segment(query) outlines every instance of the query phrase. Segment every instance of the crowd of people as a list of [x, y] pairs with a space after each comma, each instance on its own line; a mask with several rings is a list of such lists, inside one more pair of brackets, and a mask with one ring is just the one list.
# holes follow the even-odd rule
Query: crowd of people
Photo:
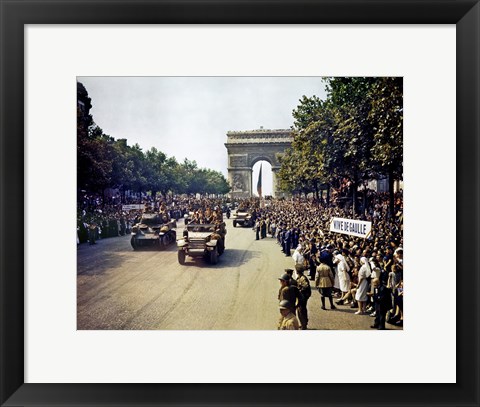
[[[226, 206], [227, 198], [218, 199], [200, 198], [188, 196], [169, 195], [165, 196], [146, 194], [138, 194], [126, 197], [114, 196], [104, 197], [98, 194], [90, 194], [84, 193], [79, 196], [77, 208], [77, 244], [84, 243], [95, 244], [100, 239], [122, 236], [130, 233], [133, 226], [139, 222], [144, 211], [159, 212], [166, 209], [170, 218], [177, 220], [191, 212], [199, 216], [199, 209], [203, 216], [202, 208], [220, 208]], [[136, 208], [126, 208], [125, 205], [136, 206]]]
[[[261, 201], [257, 198], [243, 199], [235, 204], [243, 211], [250, 211], [253, 220], [256, 239], [272, 238], [276, 240], [283, 255], [292, 258], [293, 264], [279, 279], [281, 285], [278, 295], [281, 318], [278, 329], [307, 329], [308, 323], [307, 304], [312, 292], [311, 284], [321, 293], [321, 310], [335, 310], [338, 306], [356, 308], [356, 315], [369, 315], [375, 318], [371, 328], [385, 329], [387, 323], [403, 326], [403, 197], [401, 191], [395, 195], [394, 213], [389, 213], [389, 198], [387, 194], [369, 192], [369, 205], [359, 215], [351, 206], [343, 207], [334, 204], [326, 205], [313, 199], [270, 199]], [[187, 214], [191, 214], [191, 221], [201, 223], [205, 220], [219, 216], [232, 206], [227, 198], [212, 199], [170, 195], [166, 197], [142, 195], [118, 202], [106, 201], [97, 196], [85, 196], [80, 200], [78, 208], [77, 243], [88, 242], [95, 245], [97, 239], [128, 234], [132, 226], [139, 222], [144, 209], [124, 210], [124, 204], [139, 204], [151, 210], [167, 210], [171, 218], [178, 219]], [[330, 222], [333, 217], [364, 220], [372, 223], [371, 233], [365, 238], [330, 232]]]
[[[305, 281], [311, 280], [321, 295], [322, 310], [327, 310], [327, 304], [333, 310], [338, 306], [349, 306], [356, 309], [355, 315], [369, 315], [375, 318], [371, 328], [385, 329], [385, 323], [403, 326], [403, 197], [401, 191], [395, 195], [395, 213], [389, 213], [389, 198], [387, 194], [370, 193], [371, 205], [361, 214], [354, 214], [351, 207], [346, 209], [334, 205], [327, 207], [313, 199], [271, 200], [262, 207], [258, 205], [251, 208], [255, 218], [256, 239], [264, 239], [267, 235], [276, 239], [284, 255], [293, 259], [293, 268], [285, 270], [285, 274], [279, 278], [281, 286], [278, 296], [282, 318], [279, 324], [279, 329], [293, 329], [297, 325], [302, 329], [307, 329], [308, 322], [307, 305], [311, 290], [305, 286]], [[372, 223], [372, 231], [366, 239], [349, 235], [330, 232], [330, 222], [333, 217], [364, 220]], [[286, 317], [290, 322], [295, 313], [298, 318], [298, 324], [291, 322], [285, 326]]]

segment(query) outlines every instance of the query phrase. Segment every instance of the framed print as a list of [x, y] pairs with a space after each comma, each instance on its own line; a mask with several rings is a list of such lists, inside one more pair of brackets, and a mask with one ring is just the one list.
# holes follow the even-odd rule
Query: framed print
[[[479, 6], [477, 1], [407, 2], [254, 2], [117, 2], [18, 2], [1, 0], [1, 197], [1, 361], [0, 400], [3, 405], [214, 405], [376, 405], [478, 405], [478, 260]], [[403, 330], [384, 332], [378, 341], [367, 332], [331, 331], [305, 332], [304, 336], [281, 336], [249, 331], [140, 331], [126, 323], [131, 329], [98, 330], [98, 326], [108, 326], [108, 312], [101, 317], [102, 323], [90, 330], [88, 317], [78, 329], [76, 319], [75, 245], [68, 242], [72, 196], [75, 192], [75, 135], [76, 78], [109, 77], [267, 77], [320, 76], [403, 76], [405, 87], [405, 121], [406, 191], [410, 204], [406, 210], [406, 232], [411, 239], [409, 267], [416, 277], [407, 283], [413, 302], [406, 308], [411, 322]], [[110, 105], [130, 103], [124, 96], [109, 101]], [[349, 355], [337, 355], [337, 349], [349, 349]], [[229, 160], [240, 167], [241, 156]], [[244, 189], [243, 183], [237, 180], [237, 193]], [[111, 296], [107, 286], [100, 296]], [[81, 317], [97, 311], [88, 308]]]

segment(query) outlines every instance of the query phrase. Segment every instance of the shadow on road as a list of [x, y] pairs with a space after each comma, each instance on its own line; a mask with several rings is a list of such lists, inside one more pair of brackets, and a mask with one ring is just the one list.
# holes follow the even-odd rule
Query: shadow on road
[[217, 263], [216, 268], [236, 268], [248, 263], [252, 260], [256, 258], [260, 258], [263, 252], [250, 250], [230, 249], [226, 249], [224, 253], [221, 257], [218, 264]]
[[251, 251], [235, 249], [226, 249], [224, 253], [220, 256], [217, 264], [215, 265], [211, 264], [208, 260], [201, 257], [194, 258], [187, 256], [185, 267], [188, 267], [189, 265], [202, 267], [203, 268], [205, 267], [217, 269], [223, 269], [236, 268], [241, 266], [249, 262], [253, 259], [261, 257], [261, 252], [257, 251]]

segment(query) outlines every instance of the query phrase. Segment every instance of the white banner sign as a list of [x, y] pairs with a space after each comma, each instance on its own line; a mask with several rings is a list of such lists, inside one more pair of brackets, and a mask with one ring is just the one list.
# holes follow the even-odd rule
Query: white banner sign
[[122, 209], [123, 211], [138, 210], [143, 210], [144, 208], [144, 204], [131, 204], [127, 205], [122, 205]]
[[371, 232], [371, 228], [372, 226], [371, 222], [358, 220], [339, 218], [334, 217], [331, 221], [330, 226], [330, 231], [333, 232], [355, 236], [364, 238], [368, 238]]

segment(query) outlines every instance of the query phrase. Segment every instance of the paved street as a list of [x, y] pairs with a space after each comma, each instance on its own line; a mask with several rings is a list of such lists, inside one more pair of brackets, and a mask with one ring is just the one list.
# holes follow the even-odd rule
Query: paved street
[[[217, 265], [212, 265], [201, 259], [194, 260], [188, 256], [186, 266], [178, 265], [175, 243], [163, 251], [148, 249], [133, 251], [130, 245], [130, 236], [100, 240], [96, 245], [81, 244], [78, 248], [77, 291], [77, 328], [83, 330], [109, 329], [150, 330], [269, 330], [276, 329], [279, 316], [277, 295], [279, 287], [278, 278], [286, 267], [293, 268], [293, 260], [283, 255], [273, 238], [256, 241], [254, 232], [248, 228], [233, 228], [231, 220], [227, 220], [226, 248]], [[314, 289], [308, 304], [309, 318], [309, 329], [335, 330], [369, 329], [374, 319], [368, 316], [358, 316], [347, 306], [338, 306], [336, 311], [321, 311], [320, 306], [320, 296]], [[179, 236], [183, 229], [183, 221], [179, 220], [177, 232]], [[387, 324], [387, 329], [395, 328]]]

